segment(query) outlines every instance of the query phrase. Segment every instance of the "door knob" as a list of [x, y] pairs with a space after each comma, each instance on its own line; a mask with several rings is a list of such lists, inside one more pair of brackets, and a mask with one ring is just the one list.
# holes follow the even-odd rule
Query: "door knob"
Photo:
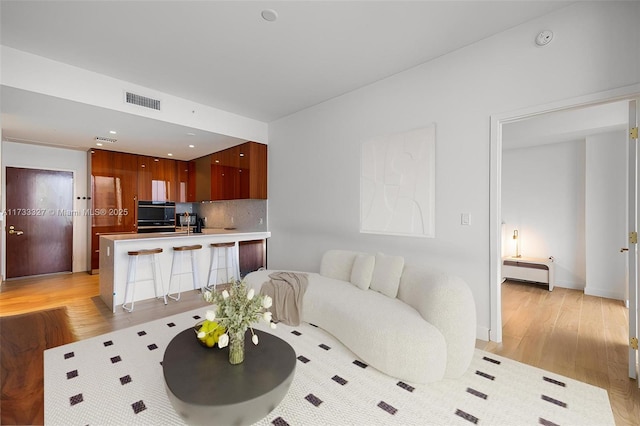
[[622, 248], [621, 247], [620, 252], [625, 252], [629, 250], [628, 248]]
[[10, 225], [8, 233], [10, 234], [21, 235], [24, 233], [22, 230], [15, 230], [15, 227]]

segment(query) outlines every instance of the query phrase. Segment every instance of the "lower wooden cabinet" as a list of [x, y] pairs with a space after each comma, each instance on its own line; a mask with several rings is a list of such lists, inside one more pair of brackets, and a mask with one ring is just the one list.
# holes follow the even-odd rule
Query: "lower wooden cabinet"
[[245, 241], [239, 242], [239, 265], [241, 278], [245, 276], [249, 273], [257, 270], [261, 268], [266, 268], [266, 240], [254, 240], [252, 241]]

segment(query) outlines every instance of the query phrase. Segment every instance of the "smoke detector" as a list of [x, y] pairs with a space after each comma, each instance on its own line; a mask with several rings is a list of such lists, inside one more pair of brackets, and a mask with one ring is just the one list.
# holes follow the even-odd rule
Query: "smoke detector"
[[553, 32], [549, 30], [543, 30], [536, 36], [535, 41], [536, 45], [539, 46], [544, 46], [548, 44], [552, 41], [553, 37]]
[[278, 12], [272, 9], [266, 9], [261, 12], [261, 15], [264, 20], [269, 22], [273, 22], [277, 20], [278, 18]]

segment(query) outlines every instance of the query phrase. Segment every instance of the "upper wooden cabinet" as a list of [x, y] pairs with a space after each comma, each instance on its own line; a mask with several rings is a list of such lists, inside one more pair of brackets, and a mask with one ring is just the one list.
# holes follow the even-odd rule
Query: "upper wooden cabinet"
[[248, 199], [267, 199], [267, 145], [252, 142], [248, 142], [210, 155], [211, 163], [211, 200]]
[[138, 186], [138, 196], [139, 200], [152, 201], [177, 201], [178, 171], [175, 160], [154, 157], [142, 156], [138, 156], [137, 178]]
[[177, 175], [176, 202], [192, 202], [196, 201], [195, 194], [195, 161], [176, 161]]
[[267, 166], [268, 162], [267, 153], [267, 145], [253, 142], [250, 142], [250, 159], [251, 178], [249, 184], [250, 198], [261, 199], [267, 199]]

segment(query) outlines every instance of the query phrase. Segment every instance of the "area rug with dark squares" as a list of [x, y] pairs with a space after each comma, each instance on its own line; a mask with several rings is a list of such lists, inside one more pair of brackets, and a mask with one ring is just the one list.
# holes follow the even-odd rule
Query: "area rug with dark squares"
[[[463, 377], [430, 384], [408, 383], [388, 376], [367, 365], [332, 336], [318, 327], [304, 323], [296, 328], [280, 324], [274, 331], [260, 323], [256, 328], [270, 332], [288, 342], [294, 349], [298, 360], [293, 382], [283, 401], [257, 425], [488, 425], [615, 425], [606, 390], [479, 350], [475, 351], [471, 366]], [[161, 363], [165, 349], [174, 336], [204, 318], [205, 308], [195, 310], [81, 341], [46, 350], [44, 354], [45, 425], [82, 425], [185, 424], [170, 404], [165, 388]]]

